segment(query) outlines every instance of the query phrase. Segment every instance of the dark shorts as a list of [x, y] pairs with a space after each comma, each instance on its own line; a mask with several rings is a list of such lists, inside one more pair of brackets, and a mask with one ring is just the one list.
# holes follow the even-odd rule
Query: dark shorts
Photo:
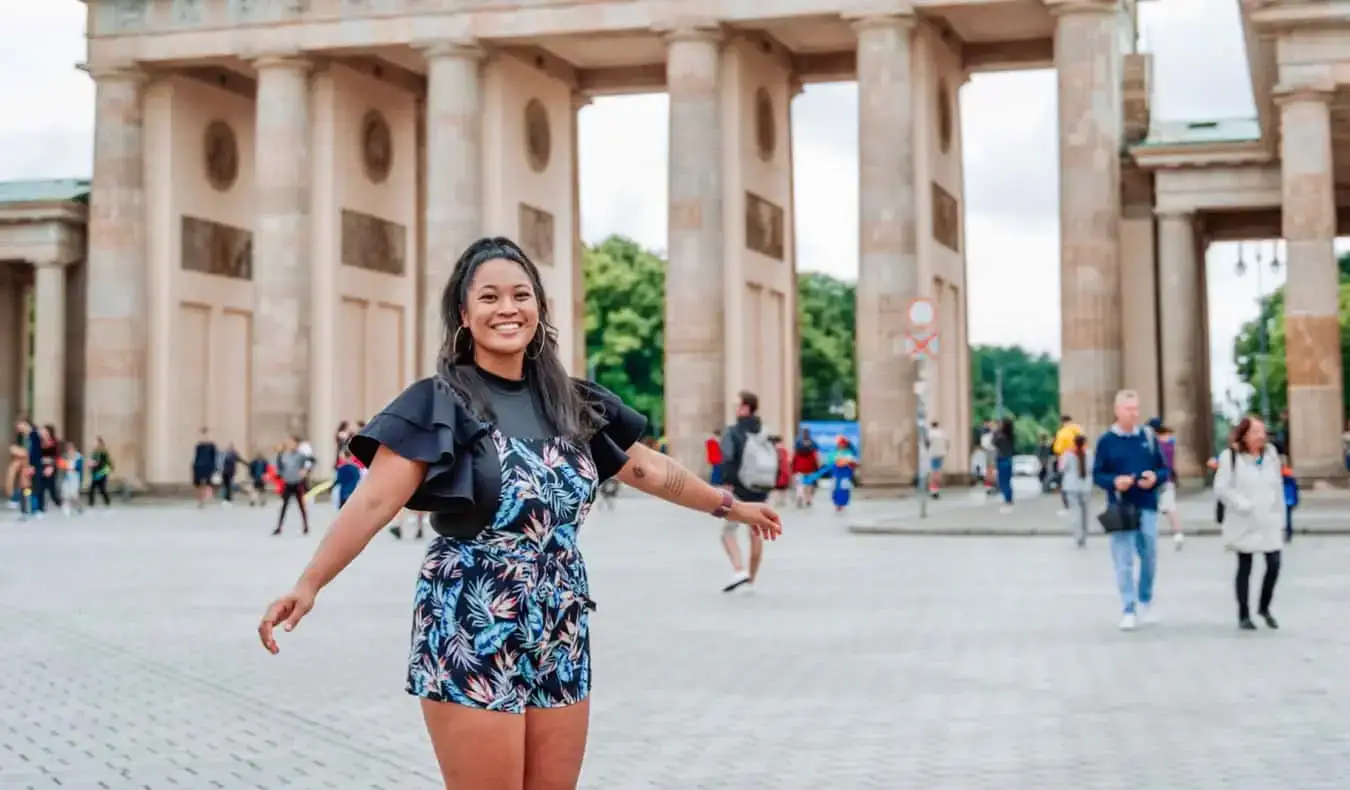
[[212, 480], [213, 470], [200, 468], [195, 468], [192, 473], [193, 487], [207, 486], [212, 484]]

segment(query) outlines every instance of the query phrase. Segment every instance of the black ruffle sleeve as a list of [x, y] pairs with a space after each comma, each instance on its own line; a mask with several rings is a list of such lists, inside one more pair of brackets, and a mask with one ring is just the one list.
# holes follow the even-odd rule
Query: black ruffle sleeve
[[643, 436], [648, 424], [646, 417], [623, 403], [614, 393], [595, 383], [574, 378], [583, 398], [600, 408], [604, 425], [589, 439], [589, 448], [601, 482], [615, 476], [629, 460], [627, 451]]
[[476, 503], [471, 454], [474, 444], [487, 435], [490, 429], [462, 406], [447, 384], [434, 378], [416, 381], [391, 402], [350, 440], [349, 447], [354, 456], [369, 467], [378, 448], [382, 445], [401, 457], [428, 464], [424, 480], [405, 506], [420, 512], [462, 513], [471, 511]]

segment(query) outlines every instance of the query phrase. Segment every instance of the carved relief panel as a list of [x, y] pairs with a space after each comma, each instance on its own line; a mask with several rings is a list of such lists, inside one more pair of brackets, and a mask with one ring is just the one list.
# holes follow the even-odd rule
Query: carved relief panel
[[309, 10], [310, 0], [227, 0], [227, 19], [232, 24], [242, 24], [279, 21], [297, 18]]
[[541, 173], [546, 170], [551, 158], [551, 130], [547, 108], [537, 99], [530, 99], [525, 108], [524, 126], [525, 132], [525, 145], [528, 163], [534, 172]]
[[762, 87], [757, 90], [755, 95], [754, 122], [756, 145], [759, 157], [765, 162], [772, 161], [776, 148], [776, 122], [773, 103], [768, 91]]
[[171, 26], [178, 27], [190, 27], [202, 25], [205, 21], [205, 0], [172, 0], [170, 7], [169, 21]]
[[252, 262], [251, 231], [200, 218], [183, 215], [181, 222], [181, 234], [180, 267], [186, 271], [245, 280], [252, 280]]
[[747, 191], [745, 209], [745, 235], [747, 248], [771, 258], [781, 261], [785, 260], [785, 216], [782, 208], [755, 193]]
[[521, 247], [535, 264], [541, 266], [554, 264], [555, 224], [553, 214], [521, 202], [519, 206], [519, 236]]
[[383, 183], [388, 177], [392, 167], [394, 151], [391, 130], [384, 116], [377, 110], [371, 110], [364, 116], [361, 127], [361, 153], [364, 170], [371, 182], [377, 184]]
[[218, 191], [225, 192], [232, 188], [237, 179], [239, 168], [239, 153], [237, 139], [231, 127], [225, 121], [217, 120], [210, 123], [205, 132], [203, 149], [206, 177], [211, 186]]
[[150, 0], [103, 0], [93, 6], [93, 15], [90, 21], [91, 35], [111, 35], [145, 30], [149, 21]]
[[345, 265], [390, 275], [401, 276], [406, 272], [406, 228], [402, 225], [360, 212], [344, 209], [341, 218], [341, 263]]
[[937, 183], [932, 182], [932, 231], [934, 239], [944, 246], [955, 252], [960, 252], [960, 207], [957, 200]]

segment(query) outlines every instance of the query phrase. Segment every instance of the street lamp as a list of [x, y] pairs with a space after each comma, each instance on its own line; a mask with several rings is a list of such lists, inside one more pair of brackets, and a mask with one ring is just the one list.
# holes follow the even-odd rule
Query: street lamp
[[[1259, 388], [1262, 418], [1266, 424], [1271, 424], [1271, 413], [1269, 389], [1269, 331], [1267, 318], [1264, 313], [1265, 299], [1265, 292], [1263, 280], [1265, 242], [1259, 242], [1256, 247], [1254, 267], [1257, 287], [1259, 356]], [[1272, 274], [1278, 274], [1282, 265], [1279, 256], [1279, 241], [1273, 243], [1272, 255], [1269, 266]], [[1243, 243], [1239, 242], [1236, 272], [1239, 276], [1245, 275], [1248, 267], [1243, 255], [1245, 247]]]

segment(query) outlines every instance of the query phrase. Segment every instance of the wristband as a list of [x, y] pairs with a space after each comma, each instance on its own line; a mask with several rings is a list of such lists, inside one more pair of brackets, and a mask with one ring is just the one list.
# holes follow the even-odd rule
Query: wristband
[[722, 503], [710, 513], [715, 518], [722, 519], [728, 516], [735, 502], [730, 492], [722, 490]]

